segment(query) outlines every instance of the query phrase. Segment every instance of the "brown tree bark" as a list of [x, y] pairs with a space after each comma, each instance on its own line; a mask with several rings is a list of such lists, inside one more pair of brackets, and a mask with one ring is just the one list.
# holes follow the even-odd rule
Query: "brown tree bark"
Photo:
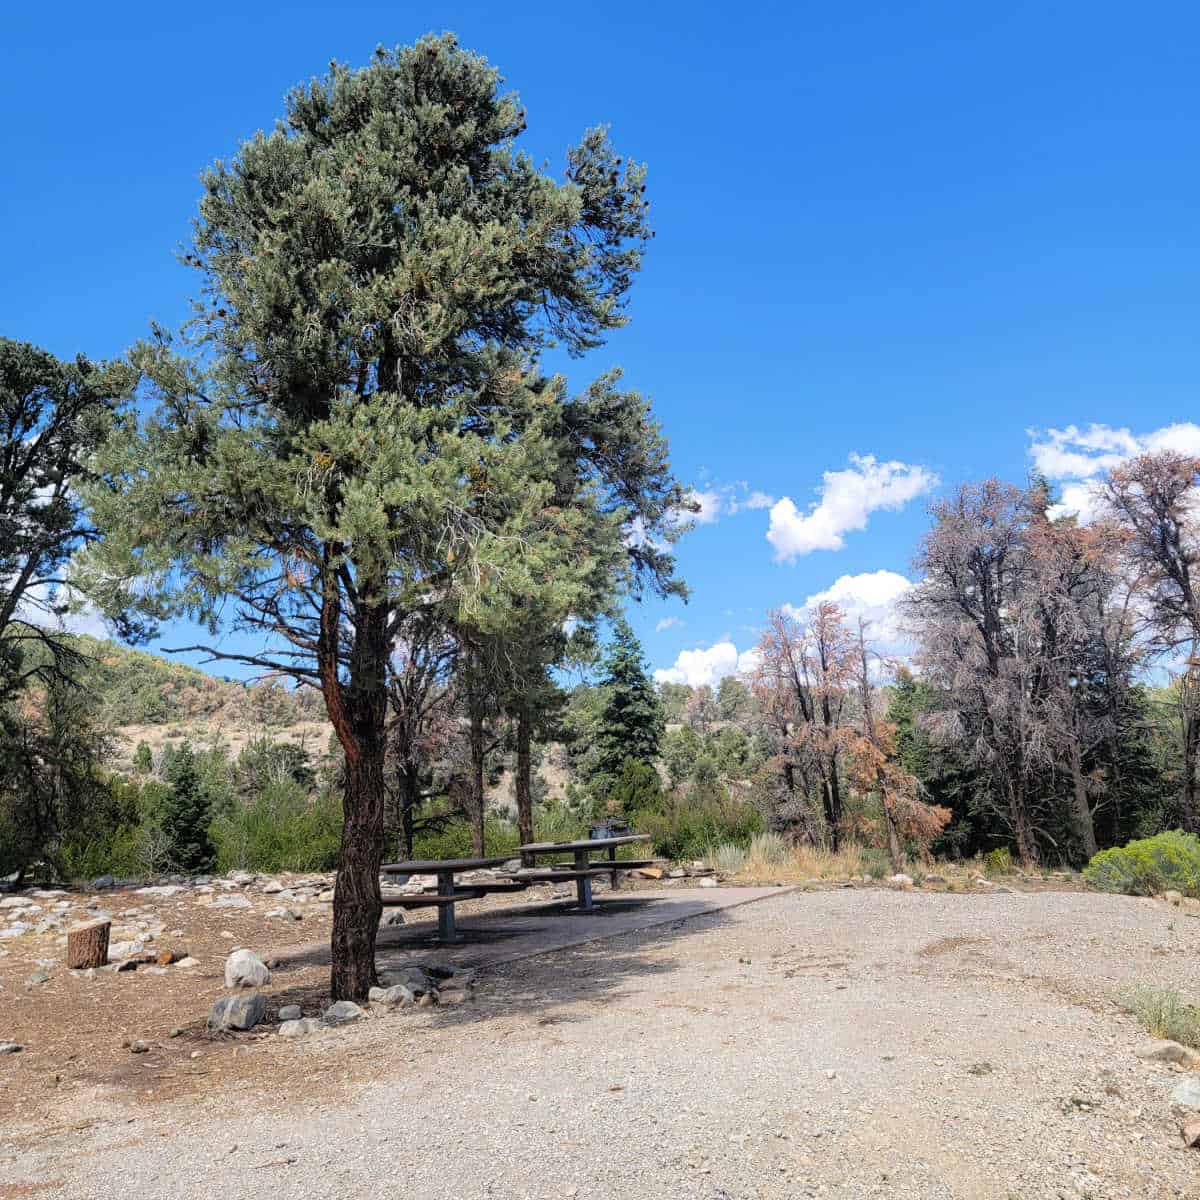
[[523, 701], [517, 705], [517, 752], [515, 794], [519, 835], [522, 844], [532, 842], [534, 838], [534, 828], [531, 783], [531, 716], [528, 703]]
[[470, 716], [470, 730], [469, 734], [471, 767], [470, 782], [470, 797], [473, 853], [480, 858], [485, 854], [485, 802], [484, 781], [485, 747], [484, 721], [481, 709], [473, 704]]
[[107, 920], [97, 920], [71, 926], [67, 932], [67, 941], [66, 964], [69, 969], [83, 969], [104, 966], [108, 960], [108, 951], [111, 922]]
[[1082, 755], [1078, 737], [1073, 737], [1071, 741], [1070, 760], [1073, 788], [1073, 814], [1083, 849], [1088, 861], [1096, 854], [1098, 848], [1092, 816], [1088, 801], [1085, 781], [1082, 768]]
[[[331, 995], [334, 1000], [364, 1001], [377, 981], [375, 961], [376, 935], [382, 911], [379, 873], [383, 855], [385, 827], [384, 817], [388, 648], [387, 633], [388, 611], [386, 604], [361, 601], [355, 611], [354, 638], [348, 681], [344, 685], [336, 678], [336, 657], [330, 656], [330, 625], [336, 631], [336, 613], [322, 612], [322, 682], [330, 715], [347, 759], [343, 806], [344, 823], [335, 885], [331, 939]], [[331, 590], [326, 596], [326, 608], [338, 605]], [[359, 594], [371, 594], [366, 580]]]

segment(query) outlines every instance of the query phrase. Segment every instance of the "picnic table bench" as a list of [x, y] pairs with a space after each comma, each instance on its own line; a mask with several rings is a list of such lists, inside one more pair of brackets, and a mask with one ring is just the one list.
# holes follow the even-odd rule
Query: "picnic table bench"
[[458, 901], [479, 898], [490, 892], [504, 892], [521, 890], [528, 885], [516, 880], [477, 883], [469, 882], [464, 886], [456, 885], [455, 876], [504, 864], [508, 857], [498, 857], [437, 860], [415, 860], [386, 864], [381, 867], [381, 873], [389, 876], [434, 875], [437, 879], [437, 892], [420, 894], [384, 894], [384, 906], [407, 908], [437, 907], [439, 939], [445, 942], [461, 941], [455, 919], [455, 906]]
[[[513, 878], [532, 882], [573, 880], [576, 885], [579, 912], [594, 912], [591, 884], [592, 877], [610, 873], [615, 886], [617, 871], [625, 868], [616, 858], [617, 847], [650, 840], [649, 835], [631, 834], [612, 837], [581, 839], [573, 841], [529, 843], [518, 847], [518, 853], [531, 859], [549, 855], [572, 854], [571, 864], [552, 865], [542, 868], [525, 868], [513, 873]], [[591, 860], [590, 855], [595, 852], [607, 852], [607, 860], [602, 863]]]

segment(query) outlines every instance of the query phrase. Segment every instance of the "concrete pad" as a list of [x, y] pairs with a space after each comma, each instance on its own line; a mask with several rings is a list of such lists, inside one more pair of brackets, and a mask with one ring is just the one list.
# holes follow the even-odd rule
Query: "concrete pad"
[[[779, 887], [740, 887], [648, 889], [612, 892], [595, 897], [595, 912], [578, 912], [570, 900], [508, 905], [472, 913], [467, 905], [460, 906], [456, 922], [464, 940], [450, 946], [437, 941], [437, 919], [418, 921], [379, 930], [375, 962], [382, 972], [412, 963], [433, 961], [455, 967], [479, 967], [506, 963], [625, 934], [674, 924], [796, 891], [796, 886]], [[292, 963], [320, 964], [329, 962], [328, 942], [275, 950], [270, 956], [281, 965]]]
[[480, 967], [506, 963], [616, 936], [664, 926], [796, 891], [796, 887], [717, 887], [607, 893], [595, 898], [595, 912], [578, 912], [571, 902], [554, 901], [500, 908], [477, 914], [461, 913], [457, 927], [464, 940], [451, 946], [436, 941], [437, 920], [416, 922], [380, 931], [376, 957], [380, 970], [395, 969], [410, 962], [431, 959], [456, 967]]

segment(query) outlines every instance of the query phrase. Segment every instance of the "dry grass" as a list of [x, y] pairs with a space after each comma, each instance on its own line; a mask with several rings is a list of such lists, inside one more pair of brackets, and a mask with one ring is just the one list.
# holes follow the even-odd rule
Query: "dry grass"
[[1200, 1009], [1185, 1002], [1179, 993], [1148, 985], [1138, 985], [1122, 989], [1111, 997], [1118, 1005], [1137, 1019], [1151, 1036], [1176, 1042], [1194, 1048], [1200, 1048]]

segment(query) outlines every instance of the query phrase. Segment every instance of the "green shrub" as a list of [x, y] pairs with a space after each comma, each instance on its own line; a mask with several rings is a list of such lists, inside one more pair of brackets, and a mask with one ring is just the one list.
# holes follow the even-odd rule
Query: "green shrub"
[[[418, 834], [414, 839], [414, 859], [444, 859], [470, 857], [474, 856], [471, 824], [461, 818], [456, 818], [437, 831], [430, 831]], [[520, 841], [516, 828], [513, 824], [495, 815], [485, 817], [484, 834], [486, 855], [491, 856], [513, 853]]]
[[787, 840], [780, 834], [768, 831], [753, 834], [749, 846], [749, 858], [756, 863], [771, 866], [781, 865], [789, 861], [791, 855]]
[[1171, 1040], [1190, 1047], [1200, 1048], [1200, 1009], [1184, 1002], [1178, 993], [1151, 986], [1132, 986], [1121, 989], [1113, 995], [1114, 1001], [1137, 1019], [1153, 1037]]
[[661, 810], [637, 813], [631, 822], [637, 831], [650, 835], [655, 852], [659, 855], [676, 860], [705, 858], [712, 847], [728, 843], [748, 849], [752, 837], [761, 830], [761, 817], [757, 810], [750, 805], [728, 800], [703, 799], [698, 801], [690, 796], [680, 800], [672, 799]]
[[748, 856], [745, 848], [728, 843], [724, 843], [716, 847], [707, 857], [708, 864], [723, 875], [735, 875], [741, 872], [747, 864]]
[[988, 876], [1009, 874], [1012, 870], [1012, 855], [1008, 847], [999, 847], [988, 852], [984, 859], [984, 871]]
[[881, 879], [892, 874], [891, 860], [886, 852], [881, 849], [873, 847], [863, 847], [861, 852], [864, 872], [876, 880]]
[[341, 837], [342, 817], [340, 798], [327, 792], [312, 797], [292, 780], [282, 780], [268, 785], [251, 803], [231, 805], [213, 821], [209, 832], [216, 849], [217, 869], [222, 872], [236, 869], [269, 872], [286, 870], [303, 871], [329, 870], [335, 866]]
[[1103, 851], [1094, 856], [1082, 873], [1086, 882], [1097, 890], [1134, 895], [1152, 895], [1168, 890], [1175, 890], [1193, 897], [1200, 896], [1200, 838], [1175, 829]]

